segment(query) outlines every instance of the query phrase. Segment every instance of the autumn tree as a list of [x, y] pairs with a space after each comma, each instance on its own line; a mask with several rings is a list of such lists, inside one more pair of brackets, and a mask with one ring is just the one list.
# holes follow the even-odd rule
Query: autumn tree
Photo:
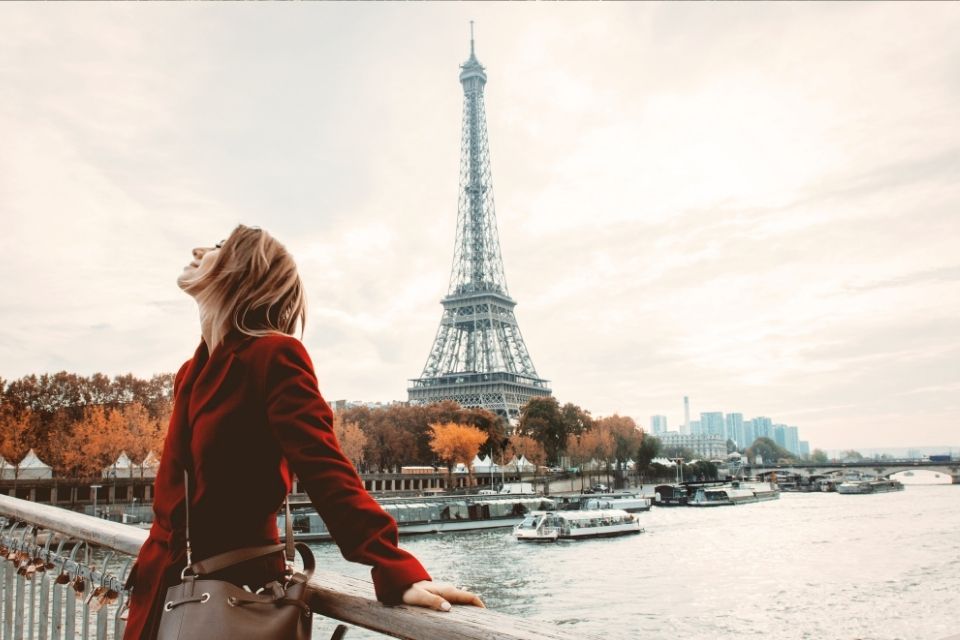
[[126, 426], [122, 412], [106, 408], [102, 405], [96, 405], [87, 408], [83, 413], [82, 419], [73, 426], [73, 432], [65, 439], [62, 462], [66, 476], [74, 478], [90, 478], [99, 477], [104, 469], [115, 461], [127, 441]]
[[467, 466], [470, 485], [474, 484], [472, 462], [487, 439], [487, 434], [479, 428], [468, 425], [448, 422], [430, 424], [430, 447], [437, 456], [447, 464], [449, 474], [456, 462], [464, 462]]
[[31, 411], [27, 410], [16, 413], [5, 406], [0, 406], [0, 454], [8, 464], [15, 465], [25, 456], [31, 447], [32, 433], [36, 428], [36, 417]]
[[363, 461], [364, 449], [367, 443], [367, 437], [358, 424], [354, 422], [345, 422], [338, 414], [334, 420], [334, 432], [342, 450], [348, 459], [359, 469]]
[[518, 458], [524, 457], [530, 462], [538, 466], [545, 464], [547, 457], [542, 444], [536, 440], [528, 436], [520, 435], [514, 435], [509, 440], [507, 448], [507, 453], [512, 457], [514, 456]]
[[607, 459], [608, 465], [611, 460], [615, 461], [617, 469], [617, 483], [621, 481], [623, 468], [628, 461], [637, 451], [643, 438], [643, 434], [632, 418], [615, 414], [598, 420], [595, 429], [608, 431], [613, 444], [611, 454]]
[[118, 444], [135, 463], [142, 463], [152, 450], [159, 454], [162, 450], [168, 422], [161, 417], [153, 418], [147, 408], [139, 402], [132, 402], [117, 410], [119, 418], [123, 422], [124, 432]]

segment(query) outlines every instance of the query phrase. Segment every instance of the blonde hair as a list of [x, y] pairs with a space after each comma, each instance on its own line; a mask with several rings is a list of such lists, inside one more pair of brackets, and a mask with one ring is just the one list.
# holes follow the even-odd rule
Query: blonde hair
[[226, 334], [233, 329], [248, 335], [257, 336], [279, 333], [293, 335], [299, 322], [302, 335], [306, 320], [306, 302], [303, 285], [293, 258], [283, 245], [262, 229], [238, 225], [222, 245], [215, 263], [208, 271], [197, 278], [184, 283], [184, 290], [213, 310], [212, 325]]

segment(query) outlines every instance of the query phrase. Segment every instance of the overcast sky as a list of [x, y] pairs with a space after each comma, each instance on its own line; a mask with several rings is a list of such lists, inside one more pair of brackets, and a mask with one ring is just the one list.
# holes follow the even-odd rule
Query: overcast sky
[[407, 380], [420, 374], [439, 323], [455, 238], [462, 94], [457, 67], [468, 57], [468, 20], [476, 20], [477, 55], [489, 74], [486, 96], [496, 203], [507, 280], [534, 364], [561, 402], [573, 401], [600, 416], [620, 412], [647, 426], [653, 413], [680, 424], [683, 394], [690, 395], [692, 411], [736, 411], [796, 426], [815, 448], [960, 444], [960, 7], [955, 4], [293, 4], [4, 4], [0, 16], [0, 377], [59, 371], [143, 374], [175, 371], [200, 339], [195, 304], [174, 285], [192, 247], [219, 241], [239, 222], [263, 226], [285, 243], [299, 261], [312, 304], [305, 338], [327, 399], [405, 400]]

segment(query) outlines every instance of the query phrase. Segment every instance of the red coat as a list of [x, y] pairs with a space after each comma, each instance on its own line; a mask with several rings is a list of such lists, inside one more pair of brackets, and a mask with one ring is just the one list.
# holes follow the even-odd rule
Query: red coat
[[[154, 505], [155, 519], [149, 537], [141, 549], [129, 581], [134, 590], [124, 639], [154, 639], [166, 589], [177, 582], [185, 562], [183, 468], [191, 470], [191, 537], [194, 562], [234, 548], [275, 543], [279, 540], [276, 515], [291, 485], [291, 474], [295, 473], [346, 559], [371, 565], [377, 599], [388, 604], [400, 603], [403, 591], [416, 581], [431, 579], [415, 557], [399, 548], [396, 523], [366, 492], [352, 464], [341, 451], [332, 428], [332, 412], [320, 394], [309, 356], [298, 339], [281, 335], [254, 338], [233, 332], [209, 356], [204, 342], [178, 372], [174, 385], [174, 408], [155, 485]], [[270, 581], [283, 567], [282, 555], [247, 564], [229, 578], [253, 586]]]

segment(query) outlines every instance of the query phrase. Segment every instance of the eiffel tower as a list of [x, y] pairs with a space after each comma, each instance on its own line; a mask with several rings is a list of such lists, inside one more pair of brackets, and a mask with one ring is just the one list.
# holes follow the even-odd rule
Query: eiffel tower
[[471, 21], [470, 58], [461, 66], [460, 81], [464, 90], [457, 231], [449, 290], [442, 302], [443, 313], [439, 329], [421, 376], [411, 380], [407, 395], [411, 404], [424, 404], [451, 398], [466, 407], [484, 407], [513, 422], [518, 418], [520, 409], [531, 397], [552, 395], [547, 381], [538, 376], [520, 332], [513, 310], [516, 304], [508, 292], [500, 250], [494, 205], [484, 99], [487, 76], [474, 51], [473, 25]]

